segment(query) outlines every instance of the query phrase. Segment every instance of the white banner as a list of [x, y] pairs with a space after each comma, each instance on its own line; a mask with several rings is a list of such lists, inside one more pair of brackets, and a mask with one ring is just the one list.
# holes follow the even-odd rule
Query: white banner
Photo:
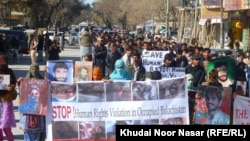
[[250, 98], [242, 96], [237, 95], [235, 98], [234, 102], [233, 119], [233, 124], [236, 125], [249, 125], [250, 123]]
[[[135, 82], [127, 81], [114, 81], [110, 83], [99, 81], [86, 81], [76, 83], [76, 89], [73, 88], [74, 85], [65, 84], [52, 81], [50, 90], [52, 98], [52, 102], [51, 108], [51, 117], [47, 116], [46, 122], [49, 124], [47, 134], [49, 139], [68, 139], [72, 140], [93, 139], [93, 136], [88, 136], [84, 133], [87, 129], [92, 130], [96, 127], [103, 128], [103, 139], [113, 139], [115, 134], [115, 124], [139, 124], [143, 125], [150, 124], [148, 125], [154, 124], [165, 125], [169, 124], [188, 125], [190, 124], [189, 115], [188, 98], [188, 94], [185, 77], [180, 77], [178, 78], [167, 79], [155, 81], [139, 81]], [[64, 127], [70, 134], [64, 134], [65, 132]], [[68, 131], [69, 127], [72, 131]], [[73, 93], [75, 89], [75, 96]]]
[[145, 68], [147, 73], [148, 72], [152, 72], [156, 70], [156, 69], [154, 68], [159, 67], [163, 65], [164, 58], [166, 53], [167, 55], [168, 51], [143, 51], [142, 54], [142, 64]]
[[185, 68], [179, 67], [156, 67], [156, 70], [160, 71], [162, 75], [162, 78], [171, 78], [180, 77], [184, 77], [185, 75]]
[[85, 103], [67, 103], [55, 102], [52, 107], [53, 117], [54, 121], [91, 121], [124, 120], [130, 120], [153, 119], [165, 118], [182, 117], [188, 117], [188, 108], [186, 99], [166, 99], [162, 100], [142, 101], [130, 101], [108, 102], [99, 102], [93, 103], [89, 102]]

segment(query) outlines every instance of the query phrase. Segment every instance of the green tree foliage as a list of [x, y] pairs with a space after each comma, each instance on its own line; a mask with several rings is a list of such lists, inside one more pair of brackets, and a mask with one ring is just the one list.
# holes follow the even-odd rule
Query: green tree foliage
[[[14, 0], [9, 4], [13, 10], [21, 12], [25, 12], [27, 16], [31, 18], [31, 23], [28, 24], [32, 27], [38, 28], [40, 27], [51, 28], [57, 26], [68, 26], [75, 23], [82, 13], [82, 11], [90, 7], [89, 5], [85, 6], [82, 0], [18, 0], [14, 1]], [[84, 18], [80, 21], [85, 20]]]

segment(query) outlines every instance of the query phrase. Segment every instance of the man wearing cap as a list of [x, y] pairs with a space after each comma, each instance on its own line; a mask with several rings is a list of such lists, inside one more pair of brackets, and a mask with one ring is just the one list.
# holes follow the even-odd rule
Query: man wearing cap
[[193, 76], [193, 86], [196, 87], [197, 87], [204, 81], [206, 73], [205, 69], [200, 65], [200, 61], [201, 57], [198, 55], [193, 55], [191, 58], [191, 62], [185, 69], [185, 73], [188, 74], [192, 74]]

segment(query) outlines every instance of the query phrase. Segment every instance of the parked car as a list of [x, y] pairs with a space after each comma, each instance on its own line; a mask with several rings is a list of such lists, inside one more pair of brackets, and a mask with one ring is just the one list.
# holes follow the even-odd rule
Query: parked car
[[235, 59], [237, 58], [238, 52], [236, 50], [232, 49], [226, 49], [214, 48], [210, 48], [211, 52], [211, 54], [217, 54], [219, 56], [229, 56]]
[[12, 37], [12, 36], [16, 36], [19, 42], [19, 52], [22, 54], [29, 54], [28, 42], [28, 38], [25, 33], [24, 31], [14, 30], [1, 30], [0, 28], [0, 34], [2, 34], [7, 41], [8, 42], [10, 42]]
[[53, 41], [56, 34], [56, 32], [54, 31], [43, 31], [44, 36], [46, 34], [50, 35], [49, 36], [49, 40], [50, 39]]
[[167, 33], [171, 38], [173, 40], [177, 41], [178, 39], [178, 32], [177, 31], [173, 31], [164, 29], [163, 29], [158, 32], [162, 35], [165, 35]]
[[74, 45], [79, 43], [79, 40], [80, 38], [78, 33], [74, 31], [69, 31], [65, 33], [65, 39], [68, 41], [69, 45]]

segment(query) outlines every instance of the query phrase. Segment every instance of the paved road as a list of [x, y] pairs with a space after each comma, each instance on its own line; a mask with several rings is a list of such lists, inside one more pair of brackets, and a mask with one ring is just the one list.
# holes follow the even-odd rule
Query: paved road
[[[18, 64], [12, 64], [10, 61], [9, 65], [10, 63], [9, 67], [12, 68], [17, 78], [25, 76], [29, 68], [30, 62], [31, 64], [30, 56], [28, 55], [24, 55], [20, 57], [20, 63]], [[71, 47], [66, 47], [60, 54], [61, 60], [71, 60], [78, 61], [80, 60], [79, 53], [79, 47], [73, 46], [69, 46]], [[19, 129], [19, 114], [17, 110], [18, 108], [19, 98], [17, 98], [14, 102], [14, 109], [17, 125], [17, 127], [12, 129], [13, 132], [15, 137], [15, 141], [23, 141], [23, 131]], [[46, 63], [44, 62], [39, 62], [41, 73], [43, 75], [44, 75], [44, 71]], [[18, 88], [17, 89], [18, 91]]]

